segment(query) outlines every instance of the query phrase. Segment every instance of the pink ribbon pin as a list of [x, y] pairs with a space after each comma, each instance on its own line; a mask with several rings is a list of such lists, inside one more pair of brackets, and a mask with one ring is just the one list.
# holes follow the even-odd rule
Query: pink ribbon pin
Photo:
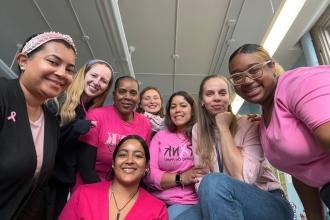
[[11, 120], [14, 122], [16, 122], [15, 116], [16, 118], [16, 112], [14, 111], [12, 111], [10, 116], [6, 119]]

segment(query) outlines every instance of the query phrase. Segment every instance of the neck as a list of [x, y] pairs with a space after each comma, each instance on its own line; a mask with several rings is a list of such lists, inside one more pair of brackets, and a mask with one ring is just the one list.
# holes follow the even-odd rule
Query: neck
[[35, 121], [40, 117], [42, 110], [42, 105], [45, 100], [44, 98], [35, 96], [35, 95], [28, 90], [20, 80], [20, 85], [22, 89], [26, 101], [28, 116], [31, 121]]
[[139, 187], [139, 183], [131, 185], [130, 186], [124, 185], [119, 182], [115, 179], [114, 179], [111, 186], [112, 190], [114, 191], [116, 195], [126, 197], [124, 196], [128, 197], [128, 196], [133, 194], [138, 191]]
[[275, 92], [277, 84], [277, 78], [275, 78], [275, 82], [274, 82], [272, 90], [269, 96], [261, 105], [262, 105], [263, 115], [264, 119], [267, 125], [269, 123], [273, 109], [274, 104], [274, 100]]
[[83, 94], [81, 96], [81, 100], [83, 103], [87, 103], [91, 101], [92, 99], [92, 97], [87, 96], [83, 91]]
[[118, 108], [117, 111], [121, 119], [127, 122], [131, 122], [133, 120], [134, 114], [133, 112], [132, 112], [128, 114], [123, 114], [118, 111]]

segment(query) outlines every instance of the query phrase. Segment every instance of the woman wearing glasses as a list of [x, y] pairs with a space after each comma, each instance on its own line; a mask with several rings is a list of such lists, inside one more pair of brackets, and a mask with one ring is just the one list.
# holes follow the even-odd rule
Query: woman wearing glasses
[[283, 73], [279, 76], [279, 64], [274, 61], [265, 49], [258, 45], [252, 44], [246, 44], [237, 49], [231, 56], [229, 61], [230, 79], [234, 86], [237, 93], [247, 101], [260, 104], [263, 110], [260, 128], [262, 146], [266, 156], [273, 165], [279, 169], [292, 175], [294, 185], [303, 203], [308, 219], [323, 219], [323, 214], [320, 196], [329, 208], [330, 206], [330, 191], [329, 187], [330, 177], [329, 169], [330, 165], [330, 110], [330, 66], [309, 67], [299, 68]]
[[192, 136], [192, 143], [195, 166], [200, 166], [208, 169], [211, 173], [203, 177], [198, 188], [199, 204], [189, 209], [179, 216], [179, 219], [213, 219], [236, 220], [242, 219], [265, 220], [293, 220], [293, 213], [289, 203], [285, 198], [280, 185], [272, 173], [267, 160], [265, 160], [259, 139], [258, 126], [259, 122], [252, 122], [245, 117], [238, 118], [232, 113], [230, 104], [234, 95], [232, 87], [226, 78], [218, 75], [211, 75], [204, 78], [200, 86], [199, 95], [199, 107], [197, 124], [193, 127]]

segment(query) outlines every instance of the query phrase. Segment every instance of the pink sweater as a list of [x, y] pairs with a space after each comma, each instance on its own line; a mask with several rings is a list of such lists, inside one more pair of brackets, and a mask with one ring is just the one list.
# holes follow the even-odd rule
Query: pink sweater
[[[259, 130], [258, 122], [252, 122], [247, 119], [247, 117], [242, 117], [237, 120], [237, 131], [234, 137], [234, 141], [237, 147], [241, 149], [243, 154], [243, 174], [244, 182], [254, 185], [258, 187], [263, 190], [268, 191], [282, 188], [278, 182], [270, 169], [269, 162], [265, 159], [263, 151], [260, 143], [259, 136]], [[193, 128], [193, 135], [192, 142], [194, 154], [194, 160], [196, 165], [201, 164], [201, 160], [199, 156], [195, 153], [197, 146], [197, 124]], [[213, 169], [215, 172], [219, 172], [218, 161], [215, 159], [213, 163]], [[226, 173], [226, 170], [223, 171]]]
[[[58, 220], [109, 220], [109, 187], [111, 186], [111, 182], [98, 182], [100, 183], [82, 185], [76, 190], [64, 208]], [[127, 215], [125, 219], [126, 220], [146, 219], [151, 220], [167, 220], [168, 218], [167, 209], [164, 203], [159, 200], [148, 193], [144, 189], [140, 188], [137, 200]]]
[[150, 149], [151, 158], [150, 163], [150, 174], [148, 177], [147, 182], [156, 190], [152, 193], [165, 202], [170, 205], [175, 204], [198, 204], [198, 198], [193, 185], [186, 186], [183, 188], [180, 186], [178, 186], [166, 189], [162, 189], [161, 184], [162, 175], [166, 172], [175, 173], [182, 172], [186, 171], [194, 166], [193, 159], [191, 141], [185, 137], [182, 133], [173, 133], [166, 130], [160, 130], [154, 137], [151, 142]]

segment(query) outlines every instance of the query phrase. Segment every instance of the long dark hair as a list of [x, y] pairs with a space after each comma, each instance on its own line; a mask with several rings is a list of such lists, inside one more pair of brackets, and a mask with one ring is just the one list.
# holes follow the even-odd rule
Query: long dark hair
[[184, 133], [191, 141], [192, 133], [192, 128], [193, 126], [196, 122], [196, 107], [194, 99], [190, 94], [185, 91], [179, 91], [172, 94], [167, 103], [166, 107], [165, 124], [168, 130], [172, 132], [177, 132], [177, 128], [175, 124], [172, 122], [170, 114], [170, 110], [172, 101], [175, 96], [181, 96], [190, 104], [191, 108], [191, 118], [189, 122], [187, 124], [184, 129]]

